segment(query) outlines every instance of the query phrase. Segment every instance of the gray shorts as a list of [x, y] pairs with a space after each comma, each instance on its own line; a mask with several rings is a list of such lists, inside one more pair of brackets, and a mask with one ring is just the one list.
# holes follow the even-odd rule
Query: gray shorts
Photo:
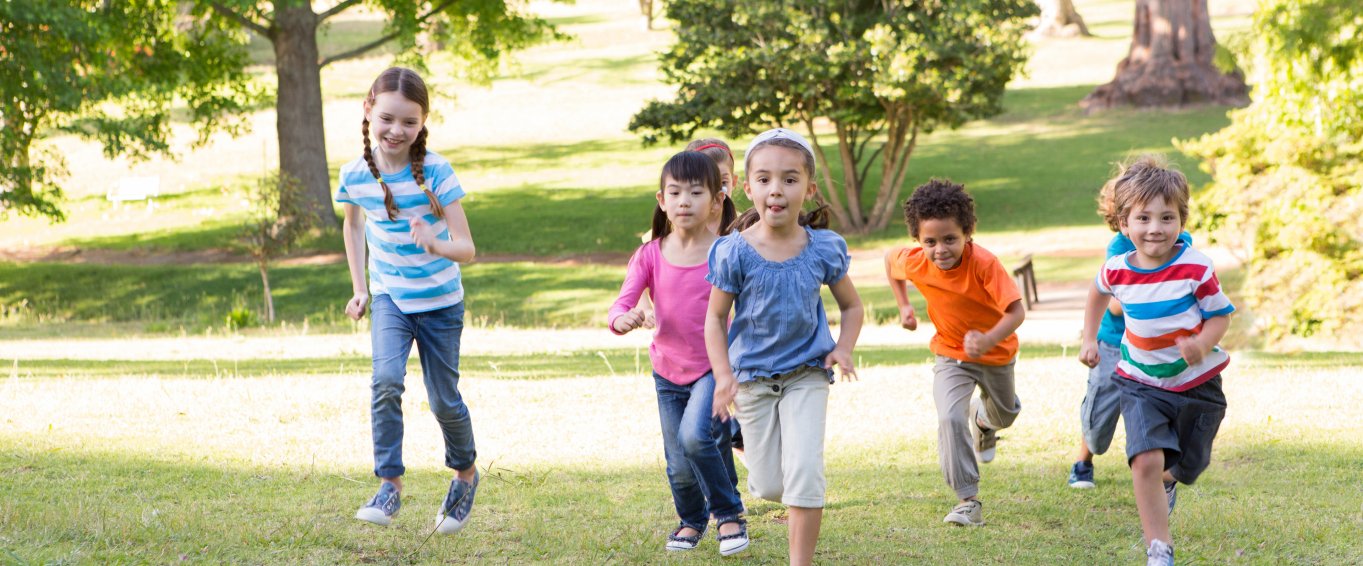
[[1221, 379], [1219, 375], [1198, 386], [1183, 392], [1173, 392], [1146, 385], [1120, 376], [1113, 379], [1120, 391], [1122, 415], [1127, 433], [1126, 448], [1128, 462], [1139, 454], [1157, 449], [1164, 450], [1164, 466], [1179, 483], [1192, 484], [1209, 465], [1213, 442], [1226, 411], [1227, 403], [1221, 387]]
[[1102, 455], [1109, 449], [1121, 411], [1120, 394], [1115, 380], [1124, 380], [1114, 372], [1122, 356], [1119, 347], [1099, 341], [1100, 364], [1089, 370], [1086, 393], [1081, 405], [1080, 417], [1083, 439], [1090, 452], [1096, 455]]

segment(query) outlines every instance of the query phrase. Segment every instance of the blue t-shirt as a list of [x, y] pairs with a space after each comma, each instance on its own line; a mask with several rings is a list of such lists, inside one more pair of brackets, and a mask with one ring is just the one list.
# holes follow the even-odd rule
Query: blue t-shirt
[[836, 346], [830, 332], [820, 292], [822, 285], [833, 285], [847, 274], [850, 262], [845, 240], [834, 231], [805, 228], [809, 242], [798, 255], [783, 262], [773, 262], [764, 258], [737, 232], [718, 239], [709, 251], [707, 280], [716, 288], [734, 295], [734, 316], [728, 332], [730, 363], [739, 382], [788, 373], [805, 366], [822, 366], [825, 358]]
[[[1115, 347], [1120, 346], [1125, 329], [1125, 322], [1123, 316], [1115, 316], [1105, 308], [1097, 337], [1099, 341]], [[1134, 244], [1126, 235], [1121, 233], [1116, 233], [1110, 242], [1106, 254], [1107, 259], [1136, 250]], [[1192, 246], [1193, 242], [1191, 235], [1185, 231], [1180, 233], [1178, 240], [1188, 246]]]

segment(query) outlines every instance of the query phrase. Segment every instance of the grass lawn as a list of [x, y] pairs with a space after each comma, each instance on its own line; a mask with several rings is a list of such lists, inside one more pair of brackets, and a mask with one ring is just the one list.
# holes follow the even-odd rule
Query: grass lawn
[[[374, 488], [368, 469], [367, 379], [358, 370], [313, 374], [307, 363], [280, 363], [275, 372], [188, 376], [113, 362], [108, 372], [85, 363], [51, 360], [48, 373], [0, 380], [0, 564], [96, 562], [393, 563], [475, 562], [581, 564], [658, 562], [714, 563], [715, 543], [708, 539], [695, 554], [665, 555], [660, 548], [675, 520], [664, 476], [654, 396], [645, 374], [617, 367], [618, 375], [584, 366], [582, 375], [526, 380], [470, 368], [461, 386], [473, 412], [484, 479], [470, 527], [455, 538], [427, 537], [449, 475], [439, 469], [440, 439], [426, 408], [420, 380], [411, 378], [406, 398], [408, 483], [403, 512], [392, 529], [373, 528], [350, 518]], [[935, 428], [928, 365], [899, 360], [863, 368], [862, 381], [834, 385], [828, 429], [828, 502], [818, 558], [823, 563], [1126, 563], [1141, 559], [1140, 534], [1118, 436], [1112, 453], [1098, 458], [1098, 489], [1082, 492], [1065, 488], [1064, 477], [1078, 432], [1074, 412], [1083, 391], [1083, 370], [1069, 357], [1041, 352], [1018, 363], [1018, 381], [1024, 412], [1014, 427], [1003, 433], [998, 460], [983, 469], [986, 528], [953, 528], [940, 523], [953, 501], [935, 464]], [[1363, 386], [1352, 370], [1362, 361], [1357, 353], [1321, 355], [1308, 360], [1240, 357], [1224, 382], [1231, 409], [1219, 435], [1213, 465], [1196, 485], [1183, 487], [1171, 522], [1180, 561], [1192, 563], [1353, 563], [1363, 560], [1363, 548], [1353, 542], [1363, 525], [1356, 464], [1363, 455], [1354, 408], [1363, 400]], [[746, 498], [754, 542], [743, 561], [783, 563], [786, 537], [780, 505]]]

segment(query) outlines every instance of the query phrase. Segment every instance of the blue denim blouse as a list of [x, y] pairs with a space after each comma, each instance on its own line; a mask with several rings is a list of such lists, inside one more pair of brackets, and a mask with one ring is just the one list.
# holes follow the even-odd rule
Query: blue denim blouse
[[739, 383], [787, 373], [805, 366], [822, 366], [824, 359], [836, 345], [829, 328], [820, 292], [822, 286], [835, 284], [847, 274], [850, 261], [845, 240], [833, 231], [806, 228], [808, 243], [798, 255], [783, 262], [773, 262], [764, 258], [737, 232], [718, 239], [709, 250], [707, 280], [716, 288], [735, 295], [734, 314], [728, 333], [730, 362]]

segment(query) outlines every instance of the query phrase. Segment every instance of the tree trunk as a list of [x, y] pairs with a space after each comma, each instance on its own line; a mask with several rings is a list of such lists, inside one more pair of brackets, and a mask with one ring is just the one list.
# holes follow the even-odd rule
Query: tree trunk
[[1217, 46], [1212, 32], [1206, 0], [1137, 0], [1133, 37], [1128, 56], [1119, 63], [1116, 76], [1110, 83], [1098, 87], [1079, 103], [1088, 112], [1120, 106], [1153, 107], [1175, 107], [1200, 104], [1244, 105], [1248, 103], [1247, 88], [1240, 73], [1223, 74], [1211, 63]]
[[281, 0], [276, 3], [276, 12], [271, 31], [275, 51], [278, 82], [276, 103], [280, 172], [296, 179], [302, 188], [303, 208], [317, 215], [323, 228], [338, 228], [332, 206], [331, 186], [325, 148], [319, 57], [316, 36], [318, 20], [308, 3]]
[[641, 12], [645, 19], [646, 26], [646, 30], [651, 31], [653, 30], [653, 22], [655, 17], [654, 8], [654, 0], [639, 0]]
[[267, 260], [262, 259], [258, 261], [258, 265], [262, 279], [263, 287], [263, 292], [265, 320], [268, 323], [273, 323], [275, 318], [271, 288], [269, 282], [267, 268]]
[[1034, 36], [1055, 37], [1064, 37], [1091, 36], [1082, 18], [1074, 7], [1072, 0], [1037, 0], [1041, 13], [1038, 26], [1030, 33]]

